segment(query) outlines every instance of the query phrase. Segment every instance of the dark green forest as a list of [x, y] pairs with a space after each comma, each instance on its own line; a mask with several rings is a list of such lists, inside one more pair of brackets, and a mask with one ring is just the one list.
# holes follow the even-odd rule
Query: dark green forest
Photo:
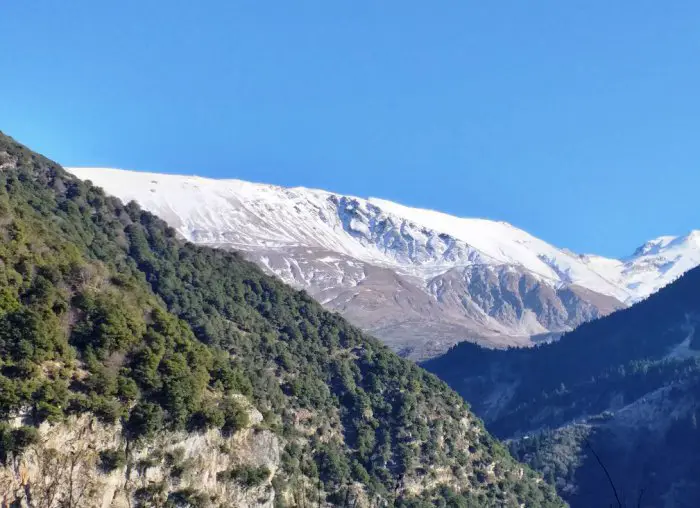
[[[199, 431], [215, 428], [230, 434], [249, 424], [239, 398], [244, 395], [265, 416], [262, 425], [283, 437], [282, 470], [272, 479], [275, 489], [292, 489], [302, 476], [320, 482], [325, 501], [342, 507], [350, 486], [359, 483], [378, 504], [412, 507], [562, 506], [553, 489], [515, 462], [503, 445], [490, 436], [459, 395], [435, 376], [401, 358], [321, 306], [304, 293], [293, 290], [235, 254], [182, 242], [164, 222], [131, 203], [125, 205], [87, 182], [78, 181], [54, 163], [0, 133], [0, 420], [23, 414], [26, 425], [18, 428], [0, 422], [0, 461], [4, 462], [37, 440], [36, 426], [43, 422], [59, 422], [74, 414], [92, 413], [105, 422], [122, 422], [126, 441], [139, 442], [165, 430]], [[451, 480], [414, 495], [404, 485], [431, 477], [437, 470], [449, 471]], [[261, 470], [231, 470], [221, 476], [254, 486], [270, 473]], [[105, 450], [102, 467], [109, 470], [128, 458]], [[304, 413], [303, 430], [298, 422]]]
[[[700, 465], [700, 433], [695, 416], [700, 409], [700, 343], [695, 332], [700, 314], [700, 269], [694, 269], [646, 300], [606, 317], [583, 325], [554, 342], [530, 349], [488, 350], [469, 343], [459, 344], [442, 357], [425, 363], [425, 367], [438, 375], [463, 396], [496, 436], [509, 441], [512, 453], [543, 473], [574, 506], [618, 505], [601, 464], [595, 458], [592, 448], [612, 474], [617, 489], [628, 494], [626, 505], [637, 506], [636, 495], [644, 491], [641, 506], [661, 506], [670, 495], [679, 505], [700, 503], [700, 485], [696, 480]], [[494, 396], [498, 390], [502, 395], [496, 404]]]

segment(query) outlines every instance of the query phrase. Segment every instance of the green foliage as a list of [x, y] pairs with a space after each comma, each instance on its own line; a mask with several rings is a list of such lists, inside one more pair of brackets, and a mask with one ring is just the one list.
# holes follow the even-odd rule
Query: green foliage
[[10, 457], [21, 455], [26, 448], [38, 441], [38, 433], [36, 429], [32, 427], [25, 427], [11, 428], [6, 424], [0, 422], [0, 463], [5, 465]]
[[510, 449], [513, 455], [530, 464], [536, 469], [542, 471], [547, 480], [563, 489], [568, 484], [574, 484], [576, 473], [582, 464], [580, 458], [584, 449], [584, 442], [589, 436], [592, 430], [588, 427], [580, 425], [568, 427], [555, 431], [545, 431], [531, 435], [524, 439], [515, 440], [510, 443]]
[[[489, 416], [488, 427], [499, 437], [512, 440], [510, 450], [517, 457], [538, 470], [565, 495], [574, 506], [604, 506], [615, 500], [602, 466], [591, 451], [595, 449], [616, 483], [619, 492], [636, 495], [646, 486], [643, 506], [661, 506], [671, 498], [676, 505], [696, 504], [700, 491], [697, 473], [700, 469], [700, 434], [692, 426], [692, 417], [700, 407], [700, 359], [697, 355], [697, 317], [700, 313], [700, 269], [696, 268], [642, 302], [605, 318], [585, 324], [553, 343], [529, 349], [487, 350], [472, 344], [462, 343], [440, 358], [426, 362], [425, 366], [445, 380], [471, 403], [476, 412]], [[493, 405], [495, 390], [501, 390], [498, 408]]]
[[223, 410], [213, 403], [209, 401], [205, 401], [200, 405], [200, 409], [192, 413], [188, 426], [188, 429], [194, 431], [201, 431], [213, 428], [223, 429], [225, 422], [225, 416]]
[[350, 475], [350, 467], [348, 459], [341, 449], [336, 445], [323, 445], [318, 453], [317, 463], [319, 464], [319, 471], [323, 480], [334, 485], [341, 485], [346, 482]]
[[189, 488], [187, 489], [182, 489], [172, 493], [168, 497], [165, 506], [167, 508], [205, 508], [208, 504], [208, 500], [206, 495], [198, 492], [194, 489]]
[[[265, 416], [261, 425], [285, 435], [283, 480], [286, 485], [304, 485], [303, 477], [321, 483], [318, 490], [328, 493], [345, 489], [349, 482], [362, 482], [369, 494], [393, 503], [402, 485], [423, 477], [439, 455], [442, 466], [454, 472], [459, 497], [471, 498], [471, 488], [479, 490], [481, 506], [501, 506], [505, 500], [533, 506], [560, 506], [550, 488], [527, 476], [522, 481], [533, 488], [506, 491], [495, 480], [479, 486], [467, 476], [473, 468], [485, 468], [495, 444], [459, 397], [434, 376], [399, 357], [311, 299], [268, 276], [235, 253], [182, 243], [165, 223], [131, 203], [125, 206], [88, 183], [79, 182], [53, 163], [0, 135], [0, 152], [17, 167], [0, 172], [0, 396], [0, 406], [8, 416], [28, 407], [36, 422], [61, 419], [67, 414], [91, 411], [107, 422], [122, 419], [128, 439], [148, 439], [163, 430], [220, 428], [225, 433], [235, 433], [251, 424], [242, 396]], [[519, 469], [507, 453], [497, 455], [504, 471]], [[439, 490], [427, 495], [426, 500], [443, 499]], [[476, 454], [466, 451], [473, 442]]]
[[99, 455], [100, 459], [100, 467], [105, 473], [109, 473], [126, 465], [126, 455], [123, 449], [108, 449], [100, 451]]
[[228, 434], [232, 434], [248, 426], [250, 422], [248, 413], [240, 403], [233, 399], [228, 398], [223, 400], [220, 409], [223, 416], [223, 425], [220, 426], [224, 432]]
[[166, 503], [166, 508], [205, 508], [208, 502], [206, 494], [198, 493], [192, 489], [186, 489], [184, 490], [180, 490], [170, 494]]
[[253, 488], [261, 485], [270, 478], [270, 471], [267, 467], [261, 466], [262, 467], [240, 466], [217, 474], [217, 481], [222, 482], [233, 481], [247, 488]]
[[147, 438], [151, 437], [163, 428], [164, 413], [160, 406], [149, 402], [141, 402], [134, 407], [125, 425], [125, 430], [130, 437], [135, 438], [142, 437]]

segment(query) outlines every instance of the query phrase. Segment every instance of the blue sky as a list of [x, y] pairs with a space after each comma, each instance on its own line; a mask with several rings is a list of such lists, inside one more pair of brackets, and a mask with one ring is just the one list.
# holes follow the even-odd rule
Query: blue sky
[[316, 187], [363, 196], [375, 196], [453, 213], [508, 221], [562, 247], [610, 255], [625, 255], [645, 240], [663, 234], [681, 234], [700, 226], [700, 34], [699, 2], [619, 1], [365, 1], [125, 1], [115, 2], [34, 0], [0, 2], [0, 129], [65, 165], [99, 165]]

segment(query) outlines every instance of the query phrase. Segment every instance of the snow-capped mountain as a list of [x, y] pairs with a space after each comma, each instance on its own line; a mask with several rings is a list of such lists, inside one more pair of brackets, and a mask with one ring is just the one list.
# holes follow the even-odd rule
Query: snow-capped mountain
[[700, 265], [700, 231], [693, 231], [683, 236], [663, 236], [647, 242], [641, 246], [629, 257], [621, 260], [610, 259], [597, 256], [582, 256], [581, 259], [590, 267], [608, 280], [627, 291], [629, 295], [626, 303], [633, 303], [648, 296], [676, 279], [689, 270]]
[[680, 238], [664, 237], [645, 244], [629, 259], [615, 260], [589, 255], [577, 255], [555, 247], [505, 222], [460, 218], [435, 211], [412, 208], [377, 198], [366, 199], [305, 188], [290, 188], [232, 180], [217, 180], [191, 176], [169, 175], [100, 168], [68, 168], [77, 177], [90, 180], [124, 201], [133, 200], [170, 223], [183, 237], [192, 242], [239, 250], [252, 260], [290, 284], [303, 288], [327, 306], [337, 311], [404, 353], [420, 358], [440, 353], [456, 342], [466, 339], [493, 345], [530, 344], [534, 337], [546, 338], [644, 297], [700, 262], [700, 233]]

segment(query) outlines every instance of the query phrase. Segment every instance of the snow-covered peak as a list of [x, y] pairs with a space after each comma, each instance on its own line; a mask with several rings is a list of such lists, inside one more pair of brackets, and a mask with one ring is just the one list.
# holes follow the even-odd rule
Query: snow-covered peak
[[635, 299], [640, 299], [645, 297], [671, 282], [675, 280], [689, 270], [700, 265], [700, 231], [693, 231], [686, 235], [676, 237], [670, 236], [664, 236], [647, 243], [635, 251], [634, 255], [624, 261], [622, 268], [622, 278]]
[[367, 199], [300, 187], [290, 188], [231, 179], [219, 180], [193, 176], [171, 175], [101, 168], [67, 168], [80, 179], [88, 179], [126, 201], [133, 200], [166, 220], [186, 238], [194, 242], [228, 246], [248, 251], [305, 247], [338, 253], [378, 266], [390, 267], [397, 272], [428, 280], [454, 267], [480, 265], [498, 266], [511, 265], [526, 270], [541, 281], [554, 287], [574, 284], [623, 301], [634, 301], [644, 297], [700, 263], [700, 234], [696, 231], [684, 237], [662, 237], [647, 243], [628, 259], [618, 260], [589, 255], [581, 256], [553, 246], [508, 223], [483, 219], [461, 218], [437, 211], [415, 208], [378, 198]]
[[628, 259], [632, 259], [647, 255], [653, 255], [658, 253], [679, 237], [671, 236], [662, 236], [645, 242], [642, 246], [637, 248], [633, 254]]
[[565, 249], [559, 249], [506, 222], [482, 219], [462, 218], [436, 211], [414, 208], [384, 200], [370, 198], [371, 203], [397, 216], [435, 231], [441, 232], [467, 244], [485, 255], [496, 265], [509, 264], [520, 266], [537, 275], [551, 280], [569, 284], [573, 283], [623, 300], [627, 298], [626, 294], [580, 261], [577, 256]]

